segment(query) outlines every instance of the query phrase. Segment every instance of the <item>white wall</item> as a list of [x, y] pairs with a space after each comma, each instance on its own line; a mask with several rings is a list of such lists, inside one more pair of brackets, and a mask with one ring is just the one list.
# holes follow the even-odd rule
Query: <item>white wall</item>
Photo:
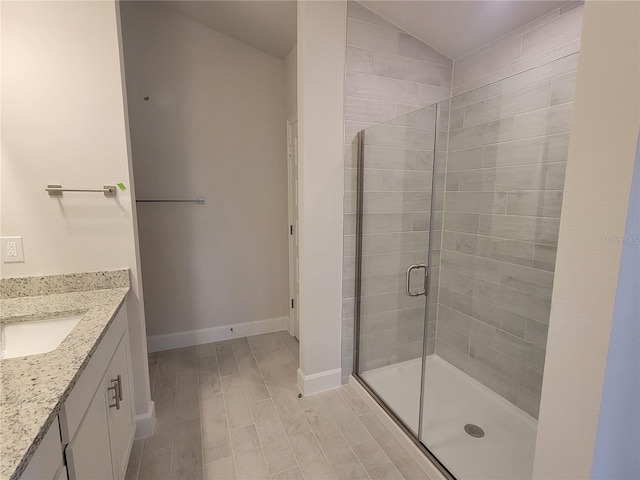
[[285, 111], [287, 120], [292, 120], [297, 119], [297, 46], [294, 46], [287, 55], [284, 60], [285, 76]]
[[640, 124], [640, 4], [636, 2], [611, 2], [587, 1], [585, 6], [580, 57], [560, 229], [545, 371], [544, 376], [534, 471], [534, 478], [585, 479], [590, 478], [622, 247], [620, 242], [607, 240], [624, 236], [637, 135]]
[[[288, 237], [284, 62], [152, 2], [122, 2], [123, 33], [133, 157], [138, 199], [187, 198], [206, 197], [206, 204], [138, 204], [142, 265], [145, 278], [147, 329], [152, 349], [156, 336], [278, 318], [284, 329], [288, 312]], [[199, 333], [189, 336], [190, 343], [199, 340]]]
[[639, 132], [632, 186], [625, 230], [625, 238], [615, 240], [623, 243], [623, 248], [609, 348], [592, 471], [592, 479], [620, 478], [640, 478], [640, 386], [640, 323], [637, 319], [640, 315], [640, 235], [640, 132]]
[[[121, 73], [116, 6], [113, 1], [94, 2], [2, 2], [2, 128], [1, 235], [22, 235], [26, 262], [2, 265], [2, 276], [17, 277], [127, 268], [131, 270], [132, 289], [127, 303], [135, 388], [137, 415], [146, 415], [151, 411], [141, 281], [135, 241], [136, 229], [135, 210], [132, 206], [133, 187], [130, 175]], [[123, 182], [129, 189], [109, 198], [101, 194], [65, 193], [62, 198], [49, 197], [44, 190], [46, 184], [81, 187], [96, 187]]]
[[298, 1], [298, 53], [299, 165], [300, 270], [300, 368], [298, 372], [298, 385], [305, 394], [340, 386], [341, 303], [343, 230], [342, 225], [344, 186], [343, 137], [343, 108], [346, 31], [346, 1], [332, 1], [314, 2]]

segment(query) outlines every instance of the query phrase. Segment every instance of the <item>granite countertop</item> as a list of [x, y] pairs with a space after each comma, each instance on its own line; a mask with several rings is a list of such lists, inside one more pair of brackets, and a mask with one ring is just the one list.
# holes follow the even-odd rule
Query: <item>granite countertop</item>
[[0, 280], [0, 324], [79, 314], [83, 317], [71, 332], [56, 349], [48, 353], [0, 360], [0, 480], [17, 479], [24, 470], [101, 340], [124, 301], [129, 288], [129, 274], [127, 269], [113, 272], [95, 272], [79, 274]]

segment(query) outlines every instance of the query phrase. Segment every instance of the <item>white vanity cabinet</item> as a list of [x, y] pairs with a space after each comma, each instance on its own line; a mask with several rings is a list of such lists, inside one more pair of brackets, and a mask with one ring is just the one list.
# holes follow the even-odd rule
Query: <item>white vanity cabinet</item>
[[125, 475], [135, 431], [135, 421], [132, 388], [132, 378], [126, 312], [121, 308], [67, 399], [60, 413], [60, 430], [67, 466], [69, 480], [101, 479], [122, 479]]
[[45, 435], [21, 476], [21, 480], [41, 479], [61, 480], [67, 480], [67, 471], [64, 462], [62, 447], [60, 440], [60, 431], [58, 418], [57, 416]]

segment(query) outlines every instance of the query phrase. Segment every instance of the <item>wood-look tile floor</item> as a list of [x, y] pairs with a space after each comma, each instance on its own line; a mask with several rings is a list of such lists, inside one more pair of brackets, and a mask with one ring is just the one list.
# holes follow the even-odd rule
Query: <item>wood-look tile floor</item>
[[349, 385], [315, 395], [298, 398], [296, 375], [298, 364], [298, 341], [284, 331], [149, 354], [149, 365], [152, 395], [156, 405], [157, 425], [153, 437], [134, 441], [126, 480], [194, 480], [198, 479], [281, 480], [367, 479], [372, 480], [423, 480], [429, 478]]

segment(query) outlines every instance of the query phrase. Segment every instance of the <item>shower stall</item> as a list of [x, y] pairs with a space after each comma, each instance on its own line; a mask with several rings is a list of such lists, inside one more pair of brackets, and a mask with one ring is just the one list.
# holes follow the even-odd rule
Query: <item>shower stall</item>
[[362, 131], [358, 135], [354, 376], [447, 475], [459, 479], [531, 479], [545, 356], [555, 262], [578, 54], [573, 54]]

